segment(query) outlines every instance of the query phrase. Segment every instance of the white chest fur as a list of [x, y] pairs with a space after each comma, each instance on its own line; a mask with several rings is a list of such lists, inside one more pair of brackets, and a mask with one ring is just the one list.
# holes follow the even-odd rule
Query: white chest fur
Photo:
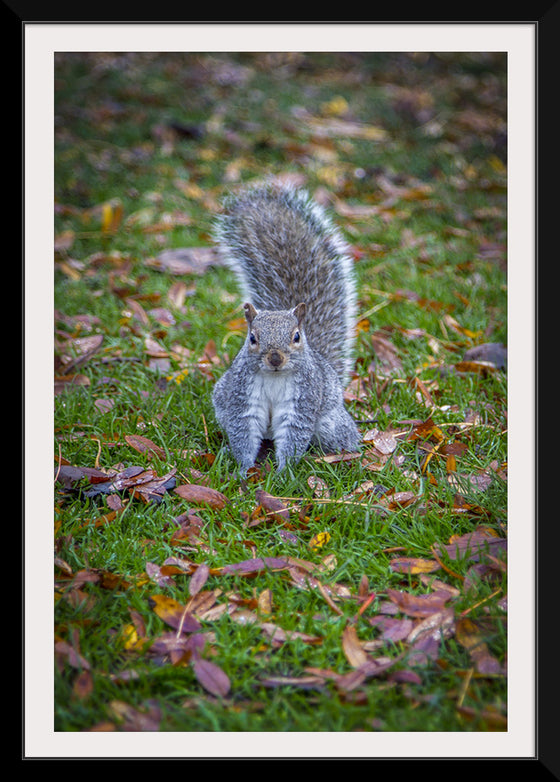
[[250, 408], [259, 429], [260, 437], [275, 440], [283, 424], [292, 417], [294, 410], [294, 380], [292, 372], [260, 372], [255, 375], [249, 396]]

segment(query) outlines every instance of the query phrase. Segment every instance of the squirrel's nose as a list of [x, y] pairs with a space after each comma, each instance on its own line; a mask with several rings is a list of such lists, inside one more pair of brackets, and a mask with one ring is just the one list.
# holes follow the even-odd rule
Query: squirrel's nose
[[276, 350], [271, 350], [268, 355], [267, 358], [268, 363], [273, 367], [276, 368], [280, 367], [284, 362], [284, 357], [280, 351]]

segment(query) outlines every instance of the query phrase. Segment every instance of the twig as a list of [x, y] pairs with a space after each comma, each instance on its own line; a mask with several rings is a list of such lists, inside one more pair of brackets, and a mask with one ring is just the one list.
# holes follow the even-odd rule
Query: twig
[[54, 480], [55, 484], [57, 480], [60, 472], [61, 466], [62, 457], [61, 456], [61, 444], [59, 441], [58, 445], [59, 455], [58, 461], [58, 465]]
[[101, 454], [101, 441], [99, 438], [91, 437], [93, 441], [97, 442], [98, 445], [98, 449], [95, 461], [95, 467], [96, 469], [100, 469], [99, 459]]
[[463, 617], [465, 616], [473, 610], [486, 602], [490, 600], [502, 591], [501, 587], [487, 597], [481, 600], [477, 603], [462, 611], [460, 615]]
[[462, 705], [472, 678], [474, 670], [472, 667], [468, 671], [462, 686], [461, 690], [457, 704], [457, 708], [460, 708]]
[[464, 576], [460, 575], [449, 568], [445, 565], [436, 553], [433, 544], [430, 548], [433, 556], [441, 567], [449, 574], [458, 579], [464, 582]]

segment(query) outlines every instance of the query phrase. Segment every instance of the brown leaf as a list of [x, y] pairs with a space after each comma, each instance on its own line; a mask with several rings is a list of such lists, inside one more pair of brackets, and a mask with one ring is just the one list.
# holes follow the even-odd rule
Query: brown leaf
[[289, 520], [289, 510], [283, 501], [260, 489], [255, 492], [255, 497], [258, 503], [267, 511], [267, 515], [280, 520]]
[[330, 495], [328, 484], [323, 479], [316, 476], [309, 476], [307, 480], [307, 484], [313, 492], [313, 496], [317, 498], [324, 499], [328, 499]]
[[454, 613], [452, 608], [445, 609], [432, 614], [416, 624], [406, 640], [410, 645], [408, 658], [410, 664], [423, 665], [431, 659], [437, 659], [442, 639], [451, 635], [454, 630]]
[[165, 453], [164, 449], [154, 443], [153, 441], [146, 437], [138, 435], [125, 435], [125, 441], [133, 448], [140, 453], [148, 453], [148, 455], [154, 454], [161, 458], [165, 458]]
[[162, 595], [153, 595], [147, 600], [154, 611], [164, 622], [180, 632], [186, 633], [195, 632], [201, 629], [200, 623], [188, 612], [187, 607], [181, 604], [172, 598]]
[[151, 259], [147, 261], [148, 265], [160, 271], [164, 271], [170, 274], [179, 276], [186, 275], [203, 275], [211, 265], [218, 263], [218, 257], [214, 247], [187, 247], [185, 248], [174, 248], [162, 251], [155, 259]]
[[148, 701], [147, 706], [147, 710], [139, 710], [122, 701], [114, 700], [108, 706], [114, 718], [120, 722], [124, 722], [122, 729], [129, 732], [135, 732], [158, 731], [160, 726], [161, 714], [160, 708], [154, 701]]
[[342, 635], [342, 649], [350, 665], [354, 668], [358, 668], [366, 663], [368, 659], [368, 656], [364, 650], [358, 638], [357, 633], [354, 627], [349, 625], [344, 628]]
[[260, 614], [271, 614], [272, 610], [273, 602], [272, 593], [270, 589], [265, 589], [259, 594], [258, 599], [258, 610]]
[[389, 374], [401, 372], [402, 367], [402, 363], [399, 357], [396, 347], [385, 337], [381, 333], [377, 332], [371, 336], [372, 344], [376, 360], [380, 365], [381, 369]]
[[363, 437], [363, 443], [372, 443], [376, 450], [383, 455], [389, 455], [395, 450], [398, 444], [393, 431], [380, 431], [377, 429], [373, 429], [373, 430], [366, 432]]
[[151, 644], [149, 650], [149, 654], [157, 656], [161, 658], [169, 658], [170, 663], [174, 665], [187, 663], [194, 657], [198, 657], [205, 644], [205, 640], [202, 634], [197, 633], [190, 635], [178, 634], [175, 632], [167, 632], [157, 637]]
[[369, 623], [373, 626], [381, 630], [380, 639], [395, 642], [401, 641], [407, 638], [413, 628], [413, 623], [411, 619], [407, 618], [399, 618], [382, 615], [378, 615], [369, 619]]
[[290, 567], [290, 563], [286, 558], [266, 557], [249, 559], [236, 563], [225, 565], [222, 569], [222, 573], [234, 573], [242, 575], [251, 575], [264, 570], [272, 570], [285, 569]]
[[460, 715], [471, 721], [478, 719], [482, 720], [487, 725], [489, 730], [507, 730], [507, 717], [491, 707], [477, 711], [472, 707], [458, 706], [457, 711]]
[[306, 643], [315, 644], [319, 644], [322, 640], [320, 637], [293, 630], [285, 630], [279, 626], [271, 622], [260, 622], [257, 626], [264, 631], [275, 646], [279, 646], [288, 641], [298, 639]]
[[210, 573], [210, 569], [208, 565], [202, 562], [197, 568], [193, 575], [191, 577], [189, 583], [189, 594], [192, 596], [196, 595], [202, 589], [208, 578]]
[[189, 293], [186, 283], [182, 281], [177, 281], [171, 285], [167, 293], [167, 297], [171, 305], [177, 309], [182, 310], [186, 298]]
[[161, 325], [167, 328], [168, 327], [175, 325], [176, 321], [174, 316], [167, 308], [161, 307], [157, 307], [149, 310], [148, 314]]
[[286, 676], [271, 676], [258, 679], [259, 683], [266, 687], [272, 688], [289, 686], [301, 689], [321, 689], [324, 685], [324, 677], [312, 675], [298, 677]]
[[481, 558], [485, 560], [485, 554], [498, 556], [507, 550], [507, 539], [499, 537], [493, 529], [485, 527], [477, 527], [473, 532], [467, 533], [461, 536], [453, 536], [447, 545], [436, 543], [433, 548], [441, 555], [446, 552], [450, 559], [454, 560], [466, 558], [472, 561], [480, 561]]
[[404, 613], [410, 616], [419, 617], [427, 617], [443, 610], [445, 603], [449, 600], [451, 596], [449, 592], [445, 590], [438, 591], [426, 594], [420, 594], [416, 595], [391, 589], [387, 589], [387, 595], [399, 608]]
[[477, 624], [467, 617], [461, 617], [457, 620], [456, 627], [456, 637], [460, 644], [466, 648], [479, 673], [488, 674], [499, 674], [504, 672], [501, 664], [490, 652], [484, 638], [484, 634]]
[[171, 576], [167, 574], [163, 574], [160, 567], [156, 563], [146, 562], [145, 570], [150, 579], [151, 579], [160, 586], [174, 586], [175, 582]]
[[390, 567], [393, 572], [412, 574], [427, 573], [440, 569], [440, 565], [437, 561], [410, 557], [398, 557], [391, 560]]
[[207, 505], [214, 509], [222, 509], [228, 504], [228, 500], [224, 494], [214, 489], [202, 485], [192, 484], [183, 484], [175, 487], [174, 491], [184, 499], [192, 503]]
[[71, 374], [73, 375], [59, 376], [55, 377], [54, 391], [55, 395], [62, 393], [65, 389], [71, 386], [89, 386], [91, 381], [87, 376], [80, 374]]
[[94, 405], [99, 412], [103, 414], [112, 410], [115, 405], [115, 400], [110, 398], [98, 398], [94, 400]]
[[61, 670], [64, 662], [68, 663], [71, 667], [79, 669], [89, 670], [90, 668], [89, 662], [68, 642], [61, 640], [56, 642], [55, 647], [55, 660], [59, 669]]
[[175, 480], [174, 476], [176, 472], [176, 468], [172, 468], [169, 472], [162, 476], [155, 475], [147, 480], [136, 486], [132, 490], [133, 496], [138, 497], [146, 503], [152, 501], [159, 502], [167, 490], [175, 487]]
[[412, 440], [419, 439], [425, 440], [430, 439], [438, 443], [446, 439], [441, 429], [436, 425], [431, 417], [423, 421], [415, 424], [413, 427], [408, 439]]
[[83, 670], [75, 679], [72, 688], [73, 695], [82, 700], [83, 700], [90, 696], [93, 691], [93, 679], [89, 670]]
[[423, 495], [418, 495], [412, 491], [403, 491], [399, 492], [395, 492], [382, 497], [379, 499], [379, 503], [391, 511], [395, 511], [400, 509], [420, 500]]
[[66, 356], [61, 357], [61, 362], [62, 366], [59, 367], [60, 374], [64, 375], [68, 374], [71, 370], [87, 362], [101, 347], [104, 338], [102, 334], [96, 334], [96, 335], [78, 338], [72, 340], [68, 340], [64, 347], [70, 350], [74, 357]]
[[208, 692], [218, 697], [225, 697], [228, 693], [230, 689], [230, 680], [223, 670], [217, 664], [201, 658], [197, 658], [192, 661], [193, 670], [198, 681]]

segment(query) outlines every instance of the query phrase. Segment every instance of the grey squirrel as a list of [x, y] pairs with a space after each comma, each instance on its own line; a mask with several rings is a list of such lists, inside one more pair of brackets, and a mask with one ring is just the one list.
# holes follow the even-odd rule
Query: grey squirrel
[[213, 393], [213, 404], [218, 422], [227, 435], [231, 450], [242, 471], [246, 472], [255, 462], [262, 440], [274, 440], [277, 469], [282, 470], [288, 461], [300, 459], [310, 445], [319, 446], [323, 452], [356, 451], [360, 440], [358, 428], [343, 404], [343, 388], [352, 366], [352, 351], [355, 339], [356, 292], [352, 260], [342, 237], [325, 213], [305, 191], [286, 186], [268, 184], [248, 188], [226, 202], [224, 212], [217, 220], [215, 235], [222, 259], [235, 273], [245, 298], [245, 313], [248, 326], [247, 338], [231, 365], [217, 383]]

